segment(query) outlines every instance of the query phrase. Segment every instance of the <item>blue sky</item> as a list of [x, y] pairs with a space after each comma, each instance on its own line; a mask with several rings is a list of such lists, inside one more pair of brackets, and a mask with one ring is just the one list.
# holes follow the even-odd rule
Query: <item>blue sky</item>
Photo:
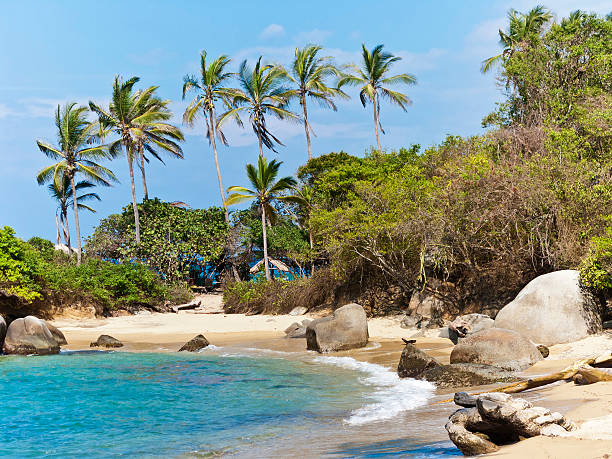
[[[536, 4], [525, 0], [408, 2], [404, 0], [373, 2], [359, 1], [309, 1], [307, 5], [284, 1], [242, 2], [164, 1], [160, 0], [87, 2], [59, 0], [3, 2], [0, 22], [0, 226], [11, 225], [23, 239], [36, 235], [55, 240], [55, 205], [44, 188], [36, 185], [35, 173], [50, 162], [37, 149], [35, 139], [55, 141], [53, 114], [55, 107], [68, 101], [108, 103], [114, 75], [141, 76], [141, 86], [159, 85], [159, 95], [170, 100], [177, 124], [187, 103], [181, 100], [182, 77], [198, 71], [199, 52], [205, 48], [210, 56], [229, 54], [234, 70], [245, 57], [251, 62], [261, 54], [269, 62], [288, 63], [295, 48], [311, 42], [323, 45], [339, 64], [358, 61], [361, 44], [372, 47], [382, 42], [387, 50], [404, 58], [394, 70], [415, 74], [419, 85], [405, 89], [415, 104], [406, 112], [384, 104], [380, 116], [387, 135], [382, 137], [383, 148], [394, 149], [416, 143], [426, 147], [441, 141], [448, 134], [469, 135], [481, 133], [480, 121], [502, 97], [493, 74], [481, 75], [479, 69], [481, 60], [498, 52], [497, 29], [505, 25], [505, 12], [512, 7], [524, 12]], [[219, 204], [218, 186], [212, 156], [201, 127], [185, 129], [184, 160], [151, 163], [147, 170], [150, 195], [169, 201], [181, 200], [196, 208]], [[342, 150], [360, 155], [375, 143], [371, 107], [364, 109], [355, 97], [339, 103], [338, 113], [310, 106], [310, 119], [317, 135], [313, 140], [313, 155]], [[244, 184], [244, 164], [257, 161], [257, 141], [251, 130], [230, 126], [225, 131], [231, 146], [219, 148], [224, 186]], [[82, 213], [82, 235], [89, 235], [100, 218], [116, 212], [130, 201], [128, 168], [124, 157], [108, 164], [121, 181], [117, 186], [98, 190], [103, 202], [94, 204], [98, 214]], [[307, 156], [302, 126], [285, 122], [269, 123], [286, 146], [266, 155], [284, 161], [282, 173], [292, 175]], [[572, 1], [561, 0], [544, 2], [559, 18], [578, 8], [603, 14], [612, 10], [612, 2], [595, 0]], [[142, 186], [137, 182], [138, 197], [142, 198]]]

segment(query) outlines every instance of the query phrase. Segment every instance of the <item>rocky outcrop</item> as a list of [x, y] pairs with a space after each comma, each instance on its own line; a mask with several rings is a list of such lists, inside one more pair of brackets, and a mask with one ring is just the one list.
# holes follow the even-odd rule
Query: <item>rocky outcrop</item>
[[307, 349], [317, 351], [321, 353], [359, 348], [366, 346], [369, 338], [368, 331], [366, 314], [363, 308], [359, 305], [355, 303], [351, 303], [335, 310], [330, 316], [314, 320], [308, 326], [306, 331]]
[[95, 342], [90, 343], [90, 347], [95, 347], [116, 348], [123, 347], [123, 343], [118, 340], [112, 336], [103, 334], [99, 336]]
[[3, 316], [1, 314], [0, 316], [0, 351], [2, 350], [7, 330], [7, 325], [5, 320]]
[[575, 341], [602, 330], [602, 324], [598, 305], [581, 289], [579, 281], [579, 271], [565, 270], [550, 273], [538, 277], [530, 282], [522, 289], [514, 300], [500, 310], [495, 320], [495, 327], [508, 329], [517, 331], [538, 344], [551, 345]]
[[196, 352], [209, 346], [209, 341], [201, 334], [199, 334], [193, 338], [185, 344], [179, 349], [179, 352], [184, 351], [192, 352]]
[[456, 317], [448, 326], [449, 332], [449, 338], [456, 345], [461, 339], [466, 337], [471, 334], [475, 333], [482, 330], [494, 327], [494, 320], [484, 314], [473, 313]]
[[451, 364], [458, 363], [473, 363], [489, 365], [512, 371], [519, 371], [527, 368], [543, 358], [536, 346], [518, 332], [497, 328], [490, 328], [468, 336], [456, 345], [451, 352], [450, 359]]
[[3, 347], [4, 354], [16, 354], [27, 355], [34, 354], [39, 355], [56, 354], [60, 351], [60, 346], [53, 336], [45, 321], [32, 316], [28, 316], [14, 320], [8, 328]]
[[479, 364], [459, 363], [457, 364], [434, 366], [423, 372], [418, 378], [434, 383], [439, 388], [446, 388], [469, 387], [480, 386], [502, 382], [513, 382], [520, 379], [513, 372], [505, 370], [489, 365]]
[[577, 428], [575, 424], [558, 413], [541, 407], [535, 407], [524, 399], [514, 398], [508, 394], [500, 393], [486, 393], [473, 398], [463, 394], [455, 399], [462, 408], [451, 415], [445, 427], [451, 440], [463, 454], [467, 456], [491, 453], [497, 451], [500, 445], [516, 442], [524, 438], [528, 438], [539, 435], [554, 436], [563, 436]]
[[401, 355], [397, 370], [399, 377], [404, 378], [408, 377], [413, 378], [417, 378], [426, 370], [435, 367], [440, 366], [440, 363], [434, 358], [429, 356], [424, 352], [412, 344], [411, 343], [407, 343]]
[[57, 328], [48, 322], [44, 322], [49, 330], [56, 341], [60, 346], [68, 344], [66, 339], [63, 333]]
[[306, 338], [306, 333], [307, 327], [313, 320], [306, 319], [301, 322], [303, 323], [294, 322], [286, 329], [284, 331], [286, 335], [285, 338]]

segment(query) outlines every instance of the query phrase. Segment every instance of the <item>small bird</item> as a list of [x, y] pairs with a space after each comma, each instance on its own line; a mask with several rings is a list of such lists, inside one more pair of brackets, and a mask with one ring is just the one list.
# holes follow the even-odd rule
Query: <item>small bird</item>
[[402, 341], [406, 344], [415, 344], [416, 342], [416, 340], [414, 339], [408, 339], [402, 338]]

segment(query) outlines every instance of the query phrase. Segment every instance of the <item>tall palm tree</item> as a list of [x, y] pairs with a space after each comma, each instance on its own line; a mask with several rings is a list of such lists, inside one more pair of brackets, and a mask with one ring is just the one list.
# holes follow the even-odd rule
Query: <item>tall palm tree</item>
[[407, 95], [390, 89], [386, 86], [401, 84], [410, 85], [416, 84], [416, 77], [407, 73], [389, 76], [390, 66], [402, 58], [383, 51], [383, 45], [378, 45], [370, 51], [362, 43], [362, 59], [361, 68], [353, 64], [349, 66], [353, 73], [345, 75], [340, 79], [338, 86], [342, 87], [343, 85], [360, 86], [360, 97], [361, 103], [365, 107], [368, 101], [372, 103], [373, 109], [375, 131], [378, 151], [382, 150], [379, 135], [379, 129], [384, 133], [380, 120], [380, 103], [381, 97], [405, 110], [412, 102]]
[[543, 5], [538, 5], [525, 14], [512, 9], [508, 11], [508, 15], [509, 24], [507, 32], [499, 29], [500, 44], [504, 50], [500, 53], [482, 61], [481, 73], [488, 73], [497, 63], [506, 61], [513, 53], [522, 48], [533, 38], [540, 35], [546, 23], [552, 19], [552, 15]]
[[109, 151], [113, 157], [117, 157], [122, 149], [125, 151], [130, 175], [133, 210], [134, 214], [136, 243], [140, 243], [140, 231], [139, 214], [137, 205], [133, 164], [135, 156], [138, 152], [138, 137], [144, 135], [149, 138], [155, 143], [155, 137], [149, 135], [144, 128], [147, 123], [159, 121], [165, 114], [167, 110], [158, 103], [159, 99], [155, 97], [156, 86], [152, 86], [140, 91], [134, 91], [134, 85], [139, 81], [139, 77], [133, 77], [124, 82], [122, 77], [116, 76], [114, 81], [112, 96], [107, 111], [91, 101], [89, 103], [90, 109], [98, 115], [101, 135], [105, 136], [112, 132], [118, 135], [118, 139], [110, 144]]
[[271, 279], [269, 267], [267, 245], [267, 224], [276, 220], [276, 211], [272, 205], [273, 200], [287, 200], [287, 196], [279, 195], [284, 191], [292, 188], [297, 182], [291, 177], [286, 177], [276, 180], [279, 168], [282, 163], [272, 160], [269, 164], [263, 156], [258, 157], [258, 167], [256, 168], [251, 164], [247, 164], [246, 169], [248, 178], [252, 186], [252, 189], [240, 186], [232, 186], [227, 189], [228, 193], [231, 192], [226, 201], [228, 206], [254, 199], [257, 201], [258, 207], [261, 214], [261, 219], [263, 234], [263, 249], [265, 273], [267, 281]]
[[337, 110], [333, 98], [337, 96], [348, 97], [345, 93], [336, 88], [329, 87], [326, 82], [329, 77], [334, 76], [339, 77], [340, 73], [333, 63], [331, 57], [318, 57], [318, 53], [322, 50], [322, 46], [309, 45], [303, 48], [296, 48], [295, 56], [289, 71], [283, 69], [286, 77], [295, 87], [288, 92], [292, 97], [298, 98], [303, 111], [303, 120], [307, 144], [308, 160], [312, 159], [310, 133], [314, 133], [308, 121], [308, 114], [306, 101], [308, 97], [317, 102], [322, 106]]
[[[70, 252], [71, 248], [68, 215], [68, 208], [74, 205], [73, 198], [73, 192], [70, 181], [67, 175], [63, 175], [59, 183], [53, 181], [48, 185], [48, 189], [51, 195], [57, 202], [58, 206], [56, 216], [56, 224], [58, 245], [60, 244], [59, 229], [59, 224], [61, 223], [64, 240]], [[97, 193], [86, 193], [77, 195], [77, 207], [95, 213], [96, 211], [83, 202], [91, 200], [101, 200]], [[77, 182], [75, 187], [78, 193], [78, 191], [94, 187], [94, 184], [85, 180]]]
[[242, 89], [234, 89], [232, 102], [234, 106], [220, 116], [218, 126], [222, 125], [229, 119], [234, 119], [241, 126], [240, 112], [248, 112], [251, 126], [258, 138], [260, 155], [263, 159], [263, 145], [274, 151], [274, 144], [283, 145], [277, 137], [268, 130], [265, 116], [269, 114], [279, 119], [299, 120], [299, 116], [287, 109], [291, 96], [290, 90], [283, 85], [285, 79], [283, 70], [279, 66], [261, 65], [261, 56], [252, 70], [248, 67], [246, 59], [242, 62], [238, 76], [239, 83]]
[[167, 107], [170, 101], [158, 99], [154, 97], [149, 100], [151, 116], [138, 122], [139, 128], [133, 130], [134, 143], [139, 155], [140, 166], [142, 177], [144, 195], [144, 199], [148, 200], [148, 190], [145, 171], [145, 162], [149, 162], [148, 158], [145, 154], [145, 150], [153, 157], [165, 164], [159, 153], [165, 152], [176, 158], [183, 159], [183, 154], [180, 146], [176, 141], [183, 141], [184, 137], [179, 128], [168, 123], [163, 122], [171, 118], [172, 114]]
[[[91, 182], [108, 186], [116, 179], [113, 173], [108, 169], [96, 162], [100, 160], [109, 158], [109, 150], [107, 145], [92, 145], [97, 127], [94, 123], [90, 123], [86, 117], [87, 107], [77, 107], [77, 103], [67, 103], [62, 110], [58, 104], [55, 117], [55, 123], [58, 130], [58, 146], [54, 146], [48, 143], [38, 140], [37, 145], [44, 154], [57, 162], [39, 171], [37, 178], [39, 184], [45, 183], [51, 180], [59, 186], [65, 176], [70, 182], [73, 196], [77, 196], [75, 177], [78, 174], [85, 176]], [[73, 205], [78, 248], [77, 249], [77, 264], [80, 265], [82, 248], [77, 200], [73, 200]]]
[[186, 75], [184, 79], [183, 90], [183, 100], [188, 92], [196, 92], [195, 96], [184, 112], [183, 122], [188, 125], [192, 125], [200, 112], [204, 116], [206, 135], [213, 150], [221, 198], [225, 212], [225, 219], [228, 224], [229, 219], [219, 163], [215, 136], [224, 144], [228, 145], [227, 141], [221, 130], [217, 128], [218, 120], [216, 113], [216, 101], [222, 102], [229, 107], [234, 94], [233, 90], [223, 86], [234, 74], [225, 70], [231, 59], [223, 54], [215, 59], [207, 67], [206, 58], [206, 52], [202, 50], [201, 56], [200, 77]]

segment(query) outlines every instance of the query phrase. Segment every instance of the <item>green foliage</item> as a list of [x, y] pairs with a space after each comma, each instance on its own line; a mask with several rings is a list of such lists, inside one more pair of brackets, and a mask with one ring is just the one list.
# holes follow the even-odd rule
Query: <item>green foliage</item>
[[217, 261], [223, 253], [228, 228], [225, 222], [223, 209], [212, 207], [208, 209], [190, 209], [181, 207], [155, 199], [143, 201], [139, 206], [142, 241], [138, 245], [135, 240], [133, 211], [132, 206], [125, 207], [122, 214], [112, 215], [102, 220], [92, 236], [87, 240], [86, 249], [88, 254], [117, 261], [128, 262], [137, 260], [159, 273], [170, 283], [187, 279], [190, 265], [195, 262]]
[[[600, 237], [596, 237], [592, 239], [588, 256], [583, 262], [581, 268], [581, 280], [587, 286], [600, 291], [608, 290], [608, 292], [612, 291], [612, 226], [608, 226], [604, 235]], [[612, 214], [608, 219], [608, 224], [612, 223]]]
[[15, 231], [11, 228], [6, 226], [0, 230], [0, 289], [4, 290], [6, 293], [15, 295], [24, 301], [29, 302], [42, 298], [40, 292], [41, 288], [37, 281], [38, 276], [40, 275], [38, 260], [35, 250], [25, 242], [15, 237]]

